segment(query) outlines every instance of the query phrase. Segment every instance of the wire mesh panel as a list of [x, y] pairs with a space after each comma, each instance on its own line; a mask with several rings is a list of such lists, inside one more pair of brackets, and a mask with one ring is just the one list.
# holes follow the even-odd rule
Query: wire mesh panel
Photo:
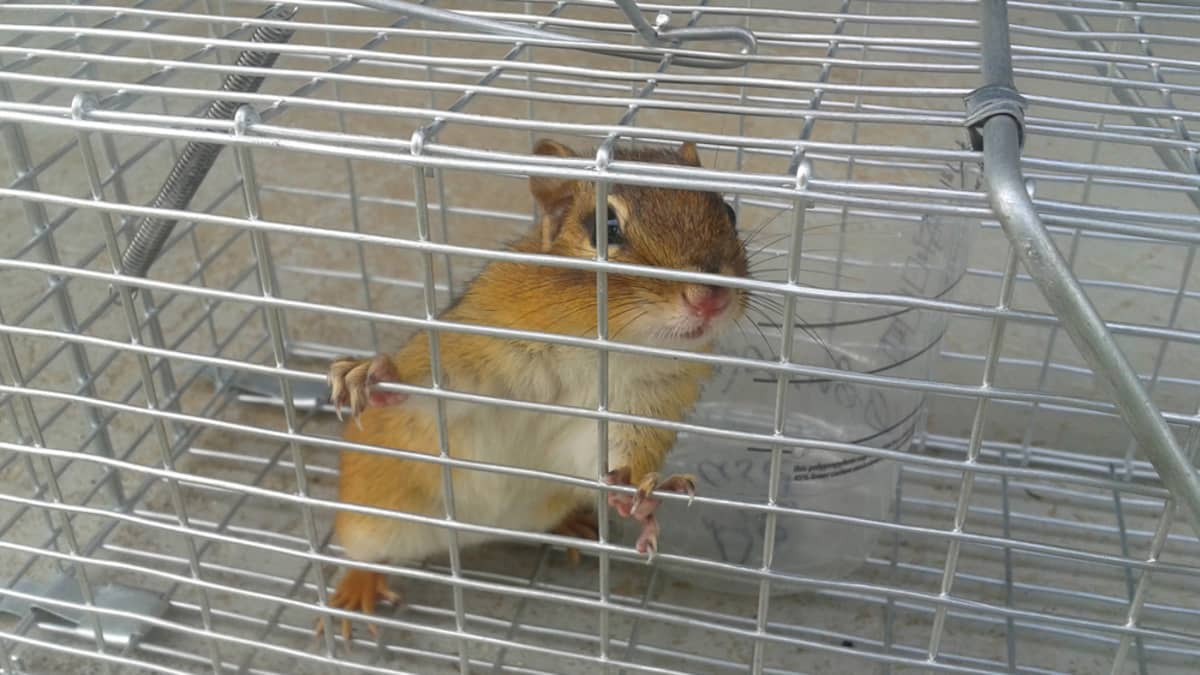
[[[1200, 656], [1200, 544], [1033, 282], [1021, 270], [980, 188], [980, 161], [963, 128], [963, 97], [980, 84], [979, 27], [975, 2], [855, 0], [641, 4], [642, 29], [729, 28], [692, 39], [647, 41], [620, 3], [597, 0], [458, 2], [415, 13], [314, 0], [278, 7], [247, 0], [146, 0], [118, 3], [7, 3], [0, 7], [0, 117], [6, 153], [0, 199], [0, 617], [3, 672], [248, 672], [778, 673], [887, 671], [1190, 672]], [[448, 554], [383, 565], [406, 602], [372, 619], [329, 607], [346, 552], [332, 533], [340, 452], [364, 447], [344, 440], [325, 381], [331, 358], [393, 352], [416, 330], [494, 335], [594, 353], [598, 392], [624, 357], [709, 363], [717, 371], [686, 421], [632, 420], [679, 432], [664, 471], [696, 474], [697, 497], [664, 496], [658, 555], [637, 554], [629, 522], [601, 512], [599, 541], [476, 526], [445, 513], [429, 521], [454, 533]], [[1039, 212], [1076, 275], [1191, 458], [1200, 443], [1200, 273], [1194, 265], [1200, 214], [1200, 12], [1188, 2], [1010, 1], [1013, 73], [1027, 104], [1022, 166]], [[729, 285], [754, 299], [710, 354], [624, 341], [619, 318], [594, 333], [505, 334], [494, 325], [435, 320], [495, 260], [576, 268], [602, 301], [610, 274]], [[747, 278], [515, 253], [504, 246], [536, 225], [529, 176], [568, 177], [610, 193], [628, 185], [718, 191], [735, 214], [751, 267]], [[545, 404], [435, 386], [413, 395], [594, 422], [598, 439], [630, 416], [597, 402]], [[601, 479], [432, 457], [440, 471], [520, 474], [603, 492]], [[178, 161], [200, 151], [206, 143], [216, 158], [187, 200], [163, 201]], [[697, 143], [701, 167], [628, 162], [607, 149], [675, 147]], [[129, 265], [140, 227], [174, 222], [140, 269]], [[534, 142], [548, 136], [577, 150], [575, 159], [533, 155]], [[356, 617], [352, 640], [314, 625]]]

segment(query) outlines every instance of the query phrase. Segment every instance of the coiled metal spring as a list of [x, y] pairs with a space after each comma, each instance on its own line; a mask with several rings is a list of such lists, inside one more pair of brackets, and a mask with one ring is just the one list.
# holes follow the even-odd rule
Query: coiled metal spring
[[[151, 204], [153, 208], [180, 210], [186, 208], [213, 165], [222, 148], [222, 144], [191, 141], [186, 145]], [[170, 218], [146, 217], [139, 224], [122, 258], [121, 273], [136, 276], [144, 276], [159, 255], [162, 248], [178, 221]], [[265, 77], [233, 72], [224, 79], [220, 91], [244, 93], [256, 92], [262, 83]], [[234, 65], [235, 69], [272, 67], [277, 59], [278, 52], [247, 50], [240, 53]], [[261, 26], [253, 32], [250, 41], [261, 43], [282, 43], [288, 41], [295, 32], [290, 29], [272, 26]], [[241, 103], [229, 100], [216, 100], [211, 103], [202, 116], [206, 119], [232, 119]], [[259, 18], [290, 21], [298, 9], [295, 5], [278, 5], [267, 11]]]

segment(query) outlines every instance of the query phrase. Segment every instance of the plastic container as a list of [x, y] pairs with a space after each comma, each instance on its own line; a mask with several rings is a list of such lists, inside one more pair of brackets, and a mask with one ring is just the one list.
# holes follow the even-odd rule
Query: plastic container
[[[963, 275], [972, 226], [958, 219], [877, 217], [846, 225], [840, 221], [833, 235], [835, 247], [802, 256], [803, 268], [812, 273], [812, 284], [849, 290], [880, 291], [929, 298], [946, 298]], [[797, 316], [804, 320], [794, 331], [792, 362], [904, 378], [926, 379], [947, 321], [946, 314], [900, 307], [835, 301], [797, 300]], [[792, 377], [786, 395], [785, 434], [792, 436], [907, 452], [923, 421], [926, 401], [920, 392], [820, 377]], [[898, 462], [860, 454], [801, 447], [783, 451], [778, 502], [782, 506], [876, 521], [889, 520], [898, 476]], [[763, 511], [672, 502], [662, 505], [660, 551], [761, 568], [767, 517]], [[777, 519], [773, 570], [828, 579], [845, 576], [859, 568], [880, 542], [880, 528], [817, 517], [783, 515]], [[757, 447], [705, 435], [682, 433], [663, 471], [696, 474], [698, 494], [764, 505], [770, 480], [771, 450], [767, 443]], [[719, 367], [690, 421], [707, 426], [772, 434], [777, 380], [771, 371]], [[720, 352], [758, 360], [775, 360], [781, 345], [781, 326], [759, 321], [757, 330], [731, 331]], [[755, 591], [758, 584], [720, 582], [714, 589]], [[787, 592], [786, 585], [774, 585], [773, 592]], [[698, 573], [694, 566], [687, 566], [688, 578]]]

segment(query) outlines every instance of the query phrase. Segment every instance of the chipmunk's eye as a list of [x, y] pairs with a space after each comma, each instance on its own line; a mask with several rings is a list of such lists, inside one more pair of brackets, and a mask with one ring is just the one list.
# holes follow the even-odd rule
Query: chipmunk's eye
[[[624, 235], [620, 227], [619, 219], [613, 209], [609, 207], [606, 214], [606, 231], [607, 235], [606, 239], [609, 246], [619, 246], [625, 243]], [[585, 221], [584, 225], [588, 229], [593, 247], [597, 245], [597, 231], [594, 212], [592, 212]]]
[[736, 229], [737, 225], [737, 215], [735, 209], [727, 202], [723, 204], [729, 220], [732, 227]]

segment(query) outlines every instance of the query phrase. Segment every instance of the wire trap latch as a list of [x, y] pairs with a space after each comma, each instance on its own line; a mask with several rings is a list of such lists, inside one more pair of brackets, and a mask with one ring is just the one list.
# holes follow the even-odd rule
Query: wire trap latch
[[[611, 43], [540, 28], [531, 28], [514, 23], [489, 19], [460, 10], [446, 10], [407, 0], [350, 0], [355, 4], [385, 12], [392, 12], [429, 22], [445, 24], [466, 31], [506, 36], [517, 39], [533, 40], [558, 46], [637, 60], [656, 62], [662, 59], [662, 54], [632, 52], [626, 49], [614, 49]], [[649, 23], [642, 14], [637, 0], [613, 0], [615, 4], [625, 16], [634, 32], [651, 48], [673, 47], [688, 41], [735, 41], [743, 44], [739, 54], [703, 56], [678, 55], [672, 60], [675, 65], [703, 68], [737, 68], [745, 65], [747, 57], [757, 54], [758, 44], [754, 32], [739, 26], [698, 26], [692, 25], [701, 14], [692, 11], [692, 19], [687, 26], [670, 26], [670, 12], [659, 11], [654, 24]]]

